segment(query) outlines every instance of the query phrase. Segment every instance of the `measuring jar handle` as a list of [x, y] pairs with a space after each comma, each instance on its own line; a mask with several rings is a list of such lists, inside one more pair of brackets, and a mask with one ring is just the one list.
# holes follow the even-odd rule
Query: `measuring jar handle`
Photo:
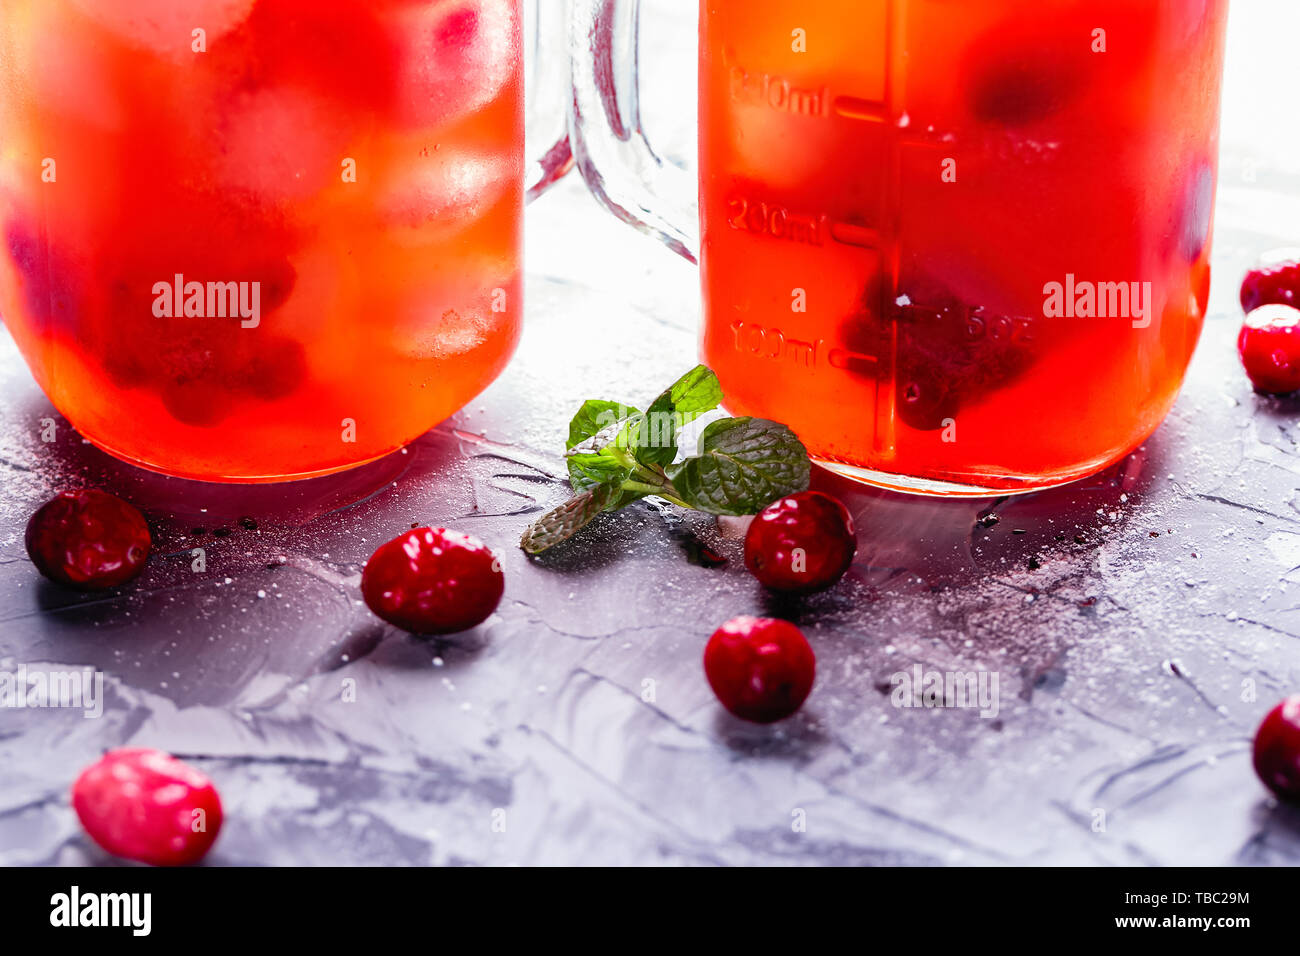
[[526, 199], [531, 202], [565, 176], [574, 165], [567, 129], [567, 106], [570, 84], [567, 51], [568, 22], [566, 5], [558, 0], [524, 0], [524, 52], [526, 102]]
[[638, 46], [641, 0], [572, 0], [570, 45], [572, 70], [572, 95], [569, 110], [569, 132], [576, 163], [592, 194], [618, 218], [664, 242], [668, 247], [693, 263], [698, 262], [699, 238], [698, 187], [695, 175], [663, 161], [656, 153], [641, 128]]
[[523, 56], [525, 72], [526, 108], [525, 118], [526, 160], [525, 197], [531, 202], [565, 176], [574, 165], [567, 129], [567, 105], [570, 81], [566, 50], [568, 25], [565, 4], [556, 0], [524, 0], [523, 6], [525, 23]]

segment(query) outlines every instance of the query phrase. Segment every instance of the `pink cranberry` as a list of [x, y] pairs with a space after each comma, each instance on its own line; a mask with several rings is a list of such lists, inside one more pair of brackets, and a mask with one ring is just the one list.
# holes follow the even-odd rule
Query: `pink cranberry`
[[496, 609], [504, 590], [504, 578], [494, 554], [476, 538], [446, 529], [420, 528], [403, 534], [377, 549], [363, 570], [361, 586], [366, 603], [376, 615], [402, 629], [419, 634], [445, 634], [467, 630], [483, 622]]
[[40, 508], [28, 522], [25, 538], [26, 549], [34, 565], [46, 577], [70, 587], [92, 590], [116, 587], [136, 577], [143, 568], [151, 548], [151, 538], [145, 518], [134, 506], [106, 492], [90, 489], [63, 492]]
[[450, 12], [434, 31], [435, 41], [441, 46], [449, 46], [468, 50], [478, 37], [480, 14], [478, 9], [472, 6], [468, 6], [462, 9]]
[[1251, 312], [1241, 330], [1238, 340], [1239, 355], [1251, 382], [1258, 391], [1270, 394], [1288, 394], [1300, 389], [1300, 310], [1285, 305], [1265, 305]]
[[1255, 770], [1262, 781], [1279, 797], [1291, 801], [1300, 802], [1300, 694], [1285, 699], [1266, 716], [1255, 734], [1253, 757]]
[[112, 751], [82, 772], [72, 787], [72, 804], [85, 830], [98, 845], [113, 855], [157, 866], [193, 865], [204, 857], [217, 838], [223, 819], [220, 799], [211, 781], [202, 773], [158, 750], [133, 748]]
[[803, 633], [790, 622], [768, 618], [738, 617], [722, 625], [711, 637], [704, 651], [704, 669], [709, 683], [718, 699], [728, 711], [742, 719], [758, 723], [769, 723], [781, 720], [796, 712], [810, 693], [815, 676], [815, 656]]
[[745, 565], [764, 586], [776, 591], [807, 593], [826, 589], [838, 581], [852, 563], [857, 543], [851, 515], [840, 501], [821, 492], [805, 491], [776, 501], [759, 513], [751, 524], [745, 538]]

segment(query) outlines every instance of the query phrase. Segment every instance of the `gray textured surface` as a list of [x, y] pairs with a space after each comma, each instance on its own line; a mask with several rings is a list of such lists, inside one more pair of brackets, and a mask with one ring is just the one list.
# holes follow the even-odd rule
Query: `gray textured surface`
[[[1289, 159], [1298, 137], [1271, 113], [1300, 72], [1274, 19], [1286, 4], [1240, 3], [1233, 32], [1213, 311], [1178, 408], [1144, 450], [1108, 473], [1070, 488], [1001, 503], [996, 527], [975, 524], [987, 502], [946, 503], [847, 490], [862, 536], [858, 563], [836, 591], [786, 609], [805, 629], [819, 654], [818, 684], [802, 714], [775, 729], [744, 726], [719, 711], [698, 662], [710, 630], [731, 615], [770, 608], [712, 522], [640, 505], [608, 520], [598, 539], [533, 565], [512, 546], [529, 517], [565, 496], [557, 454], [571, 408], [590, 395], [639, 400], [694, 361], [696, 277], [688, 266], [601, 214], [572, 181], [531, 209], [527, 333], [516, 363], [489, 392], [405, 453], [342, 477], [282, 488], [214, 488], [157, 478], [114, 464], [63, 427], [55, 445], [39, 442], [38, 419], [53, 414], [6, 339], [0, 357], [0, 668], [92, 666], [106, 673], [107, 711], [96, 721], [72, 711], [0, 711], [0, 864], [105, 862], [81, 834], [64, 796], [74, 774], [108, 746], [151, 745], [182, 754], [216, 778], [229, 814], [213, 863], [1300, 863], [1300, 813], [1270, 804], [1249, 768], [1249, 735], [1267, 707], [1300, 685], [1300, 403], [1253, 396], [1234, 359], [1236, 282], [1254, 255], [1300, 234], [1300, 172]], [[484, 538], [503, 557], [508, 588], [499, 613], [478, 630], [450, 641], [420, 642], [380, 625], [358, 601], [359, 567], [375, 546], [414, 522], [446, 523]], [[22, 552], [25, 518], [58, 487], [101, 484], [143, 505], [155, 527], [159, 555], [136, 586], [118, 598], [77, 597], [42, 583]], [[893, 708], [889, 680], [917, 664], [940, 670], [986, 668], [1000, 675], [1001, 713], [991, 721], [970, 710]], [[683, 542], [698, 535], [732, 559], [716, 570], [689, 564]], [[233, 528], [226, 538], [206, 537], [208, 573], [189, 571], [193, 526]], [[689, 109], [684, 91], [659, 107], [666, 133]], [[356, 703], [342, 702], [345, 681], [355, 681]]]

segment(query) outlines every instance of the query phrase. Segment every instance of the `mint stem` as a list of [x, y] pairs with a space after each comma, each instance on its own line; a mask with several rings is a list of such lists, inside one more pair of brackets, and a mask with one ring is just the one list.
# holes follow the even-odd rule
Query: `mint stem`
[[674, 490], [670, 484], [662, 483], [651, 484], [629, 480], [624, 482], [619, 486], [621, 490], [638, 492], [659, 497], [683, 508], [691, 507], [674, 494]]

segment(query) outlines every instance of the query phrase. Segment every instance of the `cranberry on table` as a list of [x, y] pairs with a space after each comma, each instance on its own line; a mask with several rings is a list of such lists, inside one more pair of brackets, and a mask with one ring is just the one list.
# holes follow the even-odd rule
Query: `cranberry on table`
[[1280, 395], [1300, 390], [1300, 310], [1285, 305], [1266, 305], [1251, 312], [1241, 330], [1238, 340], [1238, 351], [1244, 367], [1254, 387], [1261, 392]]
[[815, 656], [806, 638], [796, 626], [786, 621], [768, 618], [738, 617], [721, 626], [711, 637], [704, 651], [704, 668], [709, 684], [724, 707], [737, 717], [756, 723], [770, 723], [784, 719], [797, 711], [811, 691], [815, 674]]
[[1285, 699], [1267, 715], [1257, 731], [1254, 743], [1253, 758], [1255, 770], [1260, 778], [1278, 797], [1300, 803], [1300, 694]]
[[134, 748], [112, 751], [82, 772], [72, 787], [72, 804], [85, 830], [98, 845], [113, 855], [157, 866], [191, 865], [203, 858], [217, 838], [223, 819], [220, 799], [213, 784], [205, 775], [163, 752], [149, 749]]
[[26, 549], [33, 563], [41, 574], [59, 583], [79, 589], [96, 590], [116, 587], [136, 577], [144, 567], [152, 543], [147, 523], [138, 509], [117, 497], [99, 490], [90, 489], [63, 492], [38, 510], [28, 522], [25, 537]]
[[1278, 304], [1300, 307], [1300, 260], [1288, 257], [1264, 265], [1249, 272], [1245, 278], [1241, 287], [1240, 298], [1243, 310], [1248, 313], [1262, 306]]
[[856, 551], [857, 542], [852, 520], [845, 506], [838, 500], [822, 492], [806, 491], [776, 501], [759, 513], [751, 523], [745, 539], [745, 565], [761, 583], [772, 590], [795, 593], [808, 593], [826, 589], [838, 581], [851, 564]]
[[420, 528], [405, 533], [377, 549], [364, 567], [361, 585], [365, 602], [376, 615], [400, 628], [416, 634], [447, 634], [466, 630], [483, 622], [496, 609], [504, 590], [504, 576], [494, 554], [475, 537], [440, 528]]

